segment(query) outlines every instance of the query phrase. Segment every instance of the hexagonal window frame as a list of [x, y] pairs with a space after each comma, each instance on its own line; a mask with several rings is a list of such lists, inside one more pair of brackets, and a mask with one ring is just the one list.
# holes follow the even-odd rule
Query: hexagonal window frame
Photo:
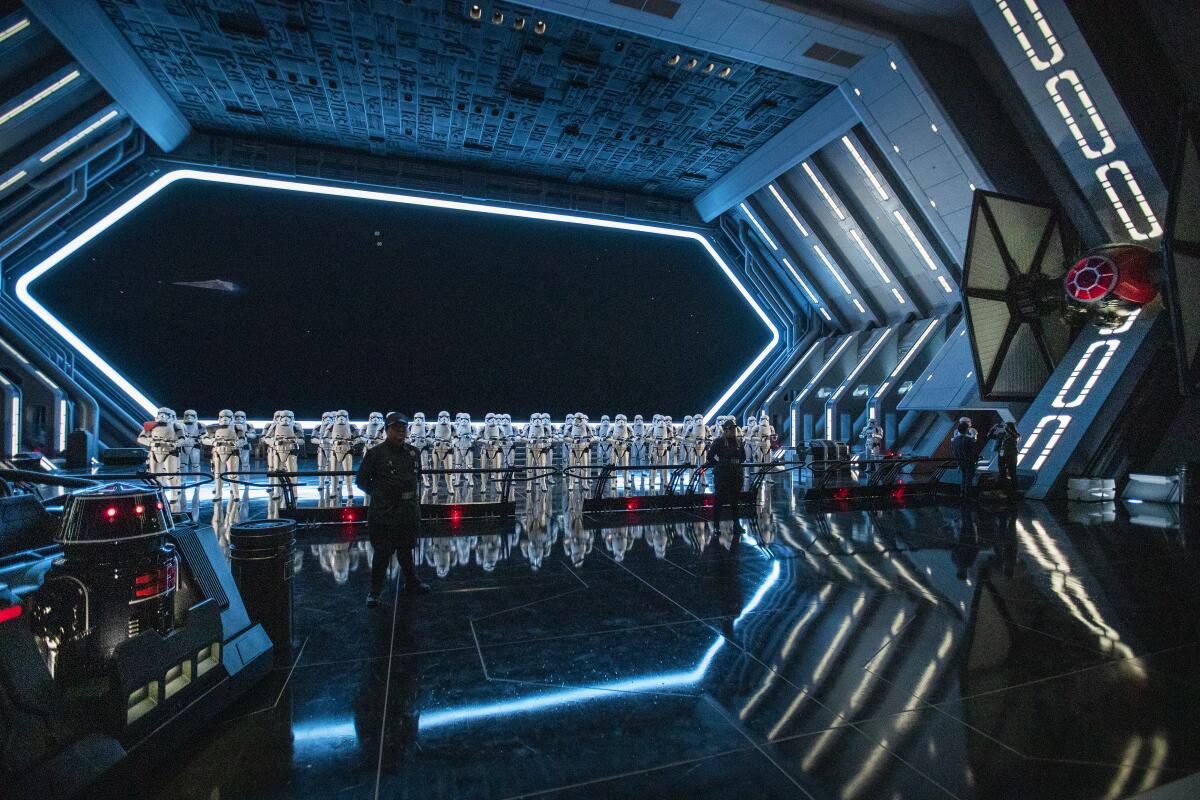
[[[17, 299], [56, 333], [77, 353], [94, 366], [134, 403], [151, 415], [159, 406], [30, 294], [29, 288], [34, 282], [173, 183], [185, 180], [287, 191], [341, 198], [348, 198], [581, 225], [688, 239], [698, 243], [763, 323], [771, 335], [770, 341], [711, 406], [703, 418], [709, 423], [722, 407], [780, 344], [779, 329], [722, 258], [704, 234], [690, 229], [482, 203], [443, 199], [391, 191], [331, 185], [296, 179], [281, 179], [194, 168], [180, 168], [166, 172], [21, 275], [14, 286]], [[316, 420], [301, 420], [301, 425], [316, 425]]]

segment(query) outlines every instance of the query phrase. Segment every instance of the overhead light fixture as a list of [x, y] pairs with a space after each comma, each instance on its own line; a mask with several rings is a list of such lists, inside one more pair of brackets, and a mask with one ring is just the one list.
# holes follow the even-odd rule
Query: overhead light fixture
[[503, 24], [504, 18], [504, 14], [499, 11], [495, 11], [492, 16], [491, 20], [493, 24], [498, 26]]
[[730, 76], [731, 72], [731, 67], [727, 66], [718, 72], [718, 78], [726, 78]]
[[860, 314], [865, 314], [866, 310], [863, 304], [857, 298], [853, 299], [853, 303], [856, 308]]
[[899, 291], [894, 286], [892, 289], [892, 293], [895, 298], [900, 305], [905, 305], [906, 301]]
[[471, 5], [469, 11], [469, 15], [471, 19], [477, 21], [481, 19], [482, 13], [480, 6], [476, 5]]
[[0, 32], [0, 44], [13, 36], [28, 28], [31, 24], [29, 18], [22, 18], [17, 22]]
[[100, 118], [61, 142], [38, 158], [41, 163], [47, 163], [102, 127], [119, 115], [119, 110], [113, 109]]
[[853, 293], [850, 287], [842, 277], [839, 270], [835, 267], [832, 261], [820, 245], [814, 245], [813, 247], [818, 256], [830, 272], [847, 295], [852, 295]]
[[697, 58], [691, 58], [684, 66], [685, 69], [690, 70], [694, 69], [698, 64]]
[[770, 247], [773, 252], [779, 249], [777, 245], [744, 201], [739, 204], [740, 209], [744, 212], [765, 242]]
[[28, 173], [24, 170], [19, 170], [0, 183], [0, 192], [3, 192], [27, 176]]
[[673, 54], [666, 62], [668, 66], [675, 66], [680, 62], [681, 58], [681, 54]]
[[801, 165], [803, 169], [824, 199], [827, 204], [839, 220], [846, 220], [845, 214], [841, 210], [832, 195], [806, 160]]
[[784, 199], [774, 184], [768, 184], [768, 189], [793, 223], [802, 236], [809, 237], [809, 232], [800, 221], [790, 205]]
[[842, 136], [842, 142], [853, 158], [878, 195], [881, 200], [885, 201], [889, 199], [888, 194], [852, 141], [848, 136]]
[[889, 64], [890, 64], [890, 68], [894, 71], [898, 70], [898, 67], [895, 61], [890, 61]]
[[822, 314], [826, 321], [831, 321], [831, 317], [827, 310], [822, 306], [819, 310], [821, 314]]
[[515, 18], [513, 26], [515, 30], [520, 31], [524, 29], [526, 22], [525, 18], [518, 17]]
[[29, 290], [33, 283], [171, 184], [185, 180], [340, 198], [347, 198], [423, 208], [433, 208], [504, 217], [538, 220], [670, 237], [692, 241], [700, 245], [770, 332], [770, 340], [705, 414], [706, 423], [713, 418], [780, 343], [780, 330], [706, 237], [694, 230], [612, 219], [438, 198], [393, 192], [195, 169], [175, 169], [164, 174], [85, 228], [17, 279], [14, 292], [20, 302], [60, 336], [82, 357], [94, 366], [141, 408], [152, 414], [158, 406], [36, 299]]
[[862, 93], [861, 91], [862, 90], [855, 86], [854, 91], [855, 95], [861, 97]]
[[916, 235], [913, 229], [902, 212], [896, 209], [893, 213], [893, 215], [903, 231], [922, 259], [931, 271], [936, 271], [938, 268], [928, 252]]
[[702, 73], [707, 75], [713, 72], [715, 66], [712, 62], [708, 62], [702, 70]]
[[80, 77], [81, 73], [78, 69], [73, 69], [60, 78], [23, 101], [4, 112], [0, 116], [0, 126], [23, 113]]
[[539, 20], [535, 23], [534, 30], [535, 34], [542, 35], [546, 32], [547, 26], [544, 21]]
[[857, 229], [850, 229], [849, 234], [877, 273], [882, 281], [886, 284], [891, 284], [891, 278], [884, 269]]
[[943, 275], [937, 276], [937, 280], [943, 289], [945, 293], [949, 294], [953, 293], [953, 289], [949, 283]]
[[820, 301], [813, 291], [798, 273], [787, 257], [781, 259], [785, 266], [789, 271], [793, 277], [799, 284], [812, 303], [819, 306]]

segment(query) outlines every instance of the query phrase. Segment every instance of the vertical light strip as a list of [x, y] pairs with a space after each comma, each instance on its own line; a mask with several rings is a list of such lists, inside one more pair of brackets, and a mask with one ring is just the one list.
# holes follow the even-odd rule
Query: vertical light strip
[[28, 28], [31, 24], [29, 18], [22, 18], [19, 21], [0, 32], [0, 44], [13, 36]]
[[830, 272], [847, 295], [852, 295], [853, 293], [846, 281], [842, 277], [839, 270], [835, 267], [830, 258], [824, 251], [821, 245], [814, 245], [813, 248], [820, 259]]
[[842, 142], [851, 155], [882, 201], [888, 200], [889, 196], [879, 180], [876, 177], [852, 141], [848, 136], [842, 136]]
[[867, 244], [861, 234], [857, 229], [850, 229], [849, 234], [882, 280], [886, 284], [892, 283], [891, 278], [884, 269]]
[[78, 78], [82, 74], [77, 70], [73, 70], [64, 76], [40, 91], [0, 115], [0, 125], [4, 124], [21, 114]]
[[765, 242], [770, 247], [772, 251], [778, 251], [778, 246], [769, 235], [763, 226], [744, 201], [738, 205], [756, 229]]
[[11, 435], [11, 454], [14, 455], [19, 452], [20, 446], [20, 428], [21, 402], [19, 397], [14, 395], [12, 399], [12, 406], [11, 411], [12, 415], [10, 437]]
[[936, 271], [938, 267], [927, 250], [916, 235], [913, 229], [902, 212], [897, 210], [892, 213], [894, 217], [907, 237], [922, 259], [931, 271]]
[[802, 168], [816, 187], [839, 221], [847, 218], [834, 199], [831, 194], [818, 177], [807, 161], [801, 163]]
[[68, 424], [67, 417], [69, 409], [66, 399], [60, 399], [59, 404], [58, 435], [58, 451], [61, 453], [65, 451], [67, 446], [67, 438]]
[[47, 152], [38, 159], [42, 163], [46, 163], [62, 153], [106, 124], [119, 115], [118, 111], [113, 109], [99, 119], [65, 140]]
[[810, 236], [809, 232], [801, 222], [789, 204], [784, 199], [773, 183], [768, 185], [768, 189], [791, 220], [802, 236], [806, 237]]

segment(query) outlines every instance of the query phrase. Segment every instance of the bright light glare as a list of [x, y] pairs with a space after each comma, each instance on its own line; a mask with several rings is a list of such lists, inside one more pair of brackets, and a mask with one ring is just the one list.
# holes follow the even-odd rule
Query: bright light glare
[[178, 169], [166, 173], [80, 233], [17, 280], [16, 293], [19, 300], [58, 334], [147, 413], [153, 414], [158, 406], [65, 325], [30, 294], [30, 285], [172, 183], [188, 180], [365, 200], [554, 222], [688, 239], [699, 243], [771, 333], [771, 340], [705, 414], [704, 421], [710, 422], [729, 399], [779, 344], [780, 336], [778, 328], [718, 253], [706, 236], [699, 232], [656, 225], [427, 197], [389, 192], [191, 169]]
[[0, 32], [0, 44], [13, 36], [29, 27], [31, 21], [27, 18], [22, 18], [19, 21]]
[[80, 77], [81, 73], [77, 70], [73, 70], [64, 76], [22, 102], [11, 108], [0, 115], [0, 126], [28, 110], [60, 89]]

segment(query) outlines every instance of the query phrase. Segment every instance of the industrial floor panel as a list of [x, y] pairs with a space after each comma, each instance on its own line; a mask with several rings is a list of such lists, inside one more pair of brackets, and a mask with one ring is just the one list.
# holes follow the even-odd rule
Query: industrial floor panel
[[[398, 592], [395, 563], [381, 609], [365, 608], [372, 549], [355, 526], [339, 540], [299, 544], [296, 556], [293, 657], [183, 751], [149, 764], [106, 790], [144, 798], [585, 798], [924, 798], [1085, 800], [1129, 797], [1200, 771], [1200, 548], [1188, 518], [1175, 530], [1133, 525], [1122, 509], [1096, 514], [1026, 502], [1011, 507], [935, 506], [881, 510], [812, 510], [784, 482], [770, 486], [763, 506], [717, 524], [705, 514], [582, 517], [559, 491], [544, 505], [523, 502], [507, 528], [475, 532], [469, 519], [420, 540], [420, 572], [434, 590], [423, 597]], [[201, 503], [201, 523], [221, 538], [230, 520], [263, 512], [262, 498], [233, 513]]]

